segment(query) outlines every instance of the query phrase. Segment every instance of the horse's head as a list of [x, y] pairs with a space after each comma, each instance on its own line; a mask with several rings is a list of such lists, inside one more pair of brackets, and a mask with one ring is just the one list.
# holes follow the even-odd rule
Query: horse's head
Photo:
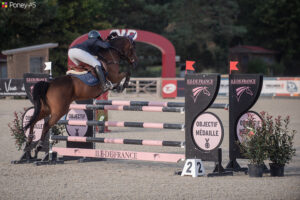
[[135, 43], [133, 39], [135, 35], [123, 36], [119, 36], [114, 32], [112, 32], [107, 38], [107, 39], [112, 47], [113, 48], [118, 51], [122, 59], [127, 60], [128, 64], [129, 63], [135, 67], [137, 63], [137, 56], [135, 50]]

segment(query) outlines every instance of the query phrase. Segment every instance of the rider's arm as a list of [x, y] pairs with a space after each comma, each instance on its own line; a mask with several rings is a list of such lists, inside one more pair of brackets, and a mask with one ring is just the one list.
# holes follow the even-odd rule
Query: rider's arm
[[95, 45], [96, 45], [102, 48], [106, 49], [110, 47], [110, 44], [108, 42], [100, 41], [102, 40], [97, 40]]

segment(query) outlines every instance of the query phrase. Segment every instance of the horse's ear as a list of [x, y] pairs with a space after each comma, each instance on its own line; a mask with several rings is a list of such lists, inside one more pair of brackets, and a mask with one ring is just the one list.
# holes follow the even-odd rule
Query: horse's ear
[[136, 31], [135, 33], [128, 36], [128, 37], [132, 42], [136, 34]]
[[110, 33], [110, 34], [107, 38], [107, 40], [110, 40], [115, 38], [119, 36], [118, 35], [116, 32], [114, 32]]

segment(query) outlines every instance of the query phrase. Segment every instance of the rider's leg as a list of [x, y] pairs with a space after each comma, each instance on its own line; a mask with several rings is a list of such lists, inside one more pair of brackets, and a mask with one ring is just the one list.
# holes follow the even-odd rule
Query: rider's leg
[[106, 82], [106, 79], [103, 72], [101, 64], [96, 58], [87, 52], [77, 48], [71, 48], [68, 53], [69, 57], [74, 63], [78, 65], [79, 62], [78, 61], [88, 64], [93, 67], [94, 67], [98, 78], [105, 91], [108, 87], [108, 86]]
[[97, 65], [96, 64], [95, 69], [98, 79], [99, 80], [103, 90], [109, 89], [108, 88], [108, 84], [107, 84], [105, 76], [103, 72], [102, 67], [101, 65]]

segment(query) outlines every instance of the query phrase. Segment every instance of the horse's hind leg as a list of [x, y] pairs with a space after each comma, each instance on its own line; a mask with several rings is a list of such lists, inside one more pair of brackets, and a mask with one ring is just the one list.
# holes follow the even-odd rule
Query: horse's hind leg
[[52, 126], [54, 126], [64, 114], [64, 113], [55, 114], [53, 113], [49, 119], [45, 124], [43, 128], [43, 129], [42, 133], [41, 138], [36, 148], [36, 150], [35, 154], [37, 155], [38, 153], [44, 146], [45, 139], [46, 135]]
[[[29, 132], [28, 137], [26, 143], [26, 145], [24, 149], [24, 153], [25, 151], [27, 155], [27, 159], [31, 159], [32, 158], [31, 155], [32, 146], [31, 145], [34, 139], [34, 134], [33, 130], [36, 123], [40, 120], [44, 118], [49, 115], [45, 111], [41, 111], [38, 117], [32, 124], [29, 128]], [[33, 158], [37, 158], [37, 154], [35, 154]]]

